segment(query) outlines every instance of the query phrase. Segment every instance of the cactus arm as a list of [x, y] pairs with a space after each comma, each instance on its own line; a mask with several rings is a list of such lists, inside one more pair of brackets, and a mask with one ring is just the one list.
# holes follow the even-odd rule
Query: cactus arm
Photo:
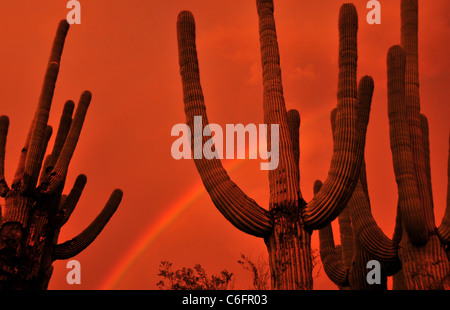
[[54, 167], [47, 180], [42, 185], [41, 191], [48, 194], [52, 193], [62, 185], [66, 177], [69, 164], [75, 150], [81, 131], [91, 99], [91, 93], [88, 91], [84, 91], [81, 96], [72, 122], [71, 123], [69, 131]]
[[5, 171], [4, 167], [5, 159], [5, 155], [6, 143], [9, 125], [9, 118], [6, 116], [0, 116], [0, 197], [5, 197], [6, 195], [9, 191], [10, 190], [5, 179]]
[[76, 206], [78, 202], [87, 181], [87, 177], [82, 174], [77, 177], [73, 186], [70, 192], [67, 196], [63, 196], [61, 200], [61, 205], [57, 215], [57, 221], [56, 226], [61, 227], [67, 222], [69, 218]]
[[[371, 76], [365, 75], [360, 80], [358, 84], [357, 97], [357, 130], [360, 137], [364, 138], [366, 133], [368, 121], [369, 121], [370, 109], [374, 88], [374, 82]], [[364, 161], [361, 165], [364, 166]]]
[[[18, 164], [13, 180], [13, 188], [23, 182], [23, 179], [26, 167], [28, 164], [28, 174], [35, 170], [38, 172], [37, 164], [35, 163], [35, 159], [39, 152], [39, 144], [35, 142], [34, 147], [35, 154], [33, 160], [29, 159], [27, 165], [27, 159], [29, 152], [31, 139], [35, 132], [36, 119], [39, 114], [41, 121], [48, 117], [49, 102], [45, 102], [44, 99], [48, 100], [49, 94], [53, 92], [51, 83], [56, 77], [48, 73], [53, 70], [53, 75], [57, 74], [60, 61], [65, 40], [69, 26], [65, 20], [62, 20], [59, 24], [53, 44], [48, 63], [45, 77], [37, 111], [36, 112], [28, 132], [24, 147], [22, 148]], [[45, 125], [41, 123], [39, 127], [39, 137], [36, 136], [35, 139], [42, 138], [45, 133], [46, 123], [45, 121]], [[30, 185], [23, 184], [24, 189], [31, 189]]]
[[[339, 18], [339, 31], [340, 37], [339, 62], [338, 102], [336, 116], [336, 130], [334, 148], [329, 173], [320, 191], [307, 205], [302, 215], [305, 223], [309, 228], [320, 229], [337, 217], [342, 210], [346, 206], [358, 179], [364, 153], [365, 139], [365, 134], [367, 127], [365, 120], [358, 120], [357, 114], [368, 115], [370, 108], [371, 100], [362, 100], [358, 103], [357, 94], [356, 69], [357, 63], [357, 13], [353, 4], [344, 4], [341, 8]], [[364, 87], [370, 88], [374, 83], [363, 83]], [[371, 94], [372, 90], [368, 89], [367, 93]], [[367, 81], [372, 80], [368, 76]]]
[[403, 49], [398, 45], [390, 48], [387, 56], [388, 76], [388, 111], [390, 127], [390, 141], [396, 180], [397, 184], [400, 210], [404, 227], [407, 232], [410, 239], [416, 245], [424, 244], [428, 239], [427, 225], [425, 221], [426, 217], [425, 211], [422, 207], [414, 170], [414, 161], [411, 146], [406, 116], [405, 95], [405, 72], [406, 58]]
[[78, 235], [72, 239], [63, 243], [56, 245], [54, 250], [52, 260], [59, 260], [68, 259], [75, 256], [81, 252], [91, 244], [101, 232], [117, 209], [119, 205], [123, 195], [122, 191], [118, 189], [114, 190], [104, 208], [89, 226]]
[[[205, 187], [217, 209], [223, 214], [226, 219], [239, 229], [249, 234], [261, 237], [267, 236], [272, 229], [272, 222], [269, 216], [268, 211], [259, 206], [256, 202], [245, 194], [230, 178], [219, 159], [215, 158], [211, 159], [202, 158], [200, 159], [193, 159]], [[195, 40], [195, 22], [191, 12], [183, 11], [178, 16], [177, 27], [180, 71], [182, 81], [186, 119], [188, 127], [193, 129], [194, 120], [194, 116], [202, 116], [203, 125], [202, 130], [208, 123], [205, 104], [200, 82], [198, 61]], [[192, 136], [192, 149], [194, 150], [194, 139]]]
[[56, 161], [60, 154], [65, 142], [71, 126], [72, 121], [72, 117], [75, 105], [72, 100], [68, 100], [65, 104], [63, 110], [60, 121], [57, 134], [52, 152], [53, 160], [52, 164], [55, 165]]
[[328, 224], [327, 226], [319, 230], [320, 250], [320, 255], [325, 272], [332, 282], [339, 286], [345, 287], [349, 286], [349, 268], [344, 265], [336, 250], [333, 238], [333, 233], [331, 224]]
[[[440, 238], [444, 244], [449, 245], [450, 243], [450, 147], [449, 149], [448, 166], [447, 173], [448, 177], [447, 194], [447, 200], [446, 209], [441, 224], [438, 229], [438, 233]], [[450, 134], [449, 136], [449, 146], [450, 144]]]
[[46, 158], [44, 162], [42, 170], [40, 180], [41, 184], [48, 176], [52, 170], [56, 162], [60, 155], [62, 149], [70, 128], [72, 120], [72, 116], [74, 108], [74, 101], [68, 100], [64, 106], [59, 125], [52, 152]]
[[[339, 228], [340, 232], [341, 244], [340, 248], [342, 260], [345, 267], [350, 267], [354, 254], [354, 238], [352, 229], [351, 218], [351, 207], [345, 207], [341, 212], [338, 217]], [[333, 142], [335, 141], [336, 125], [336, 120], [337, 108], [334, 108], [331, 112], [330, 117], [331, 129], [332, 127]], [[319, 191], [315, 189], [315, 192]]]
[[414, 163], [414, 167], [417, 183], [417, 188], [425, 214], [425, 220], [427, 227], [426, 233], [429, 233], [435, 229], [435, 222], [433, 210], [432, 194], [430, 190], [430, 184], [431, 180], [428, 179], [427, 153], [429, 153], [429, 148], [424, 150], [424, 142], [429, 138], [424, 136], [420, 112], [419, 76], [418, 53], [418, 0], [401, 0], [401, 45], [405, 53], [406, 58], [405, 75], [405, 96], [406, 112], [409, 129], [410, 140]]
[[49, 59], [49, 63], [55, 62], [56, 63], [60, 64], [61, 60], [62, 53], [64, 46], [65, 40], [70, 26], [65, 19], [64, 19], [59, 22], [57, 30], [52, 47]]
[[361, 182], [358, 182], [357, 186], [354, 191], [352, 198], [349, 203], [352, 214], [352, 222], [355, 232], [359, 240], [366, 250], [376, 259], [383, 262], [395, 262], [398, 260], [397, 249], [398, 245], [387, 237], [378, 226], [370, 210], [370, 205], [362, 187]]
[[[351, 217], [351, 225], [353, 225], [354, 235], [358, 237], [358, 241], [365, 249], [371, 255], [384, 262], [397, 262], [397, 244], [388, 238], [377, 225], [371, 213], [366, 174], [365, 163], [364, 158], [360, 171], [360, 176], [356, 186], [346, 208], [339, 214], [339, 221], [341, 230], [346, 226], [340, 223], [345, 220], [346, 215]], [[373, 82], [369, 77], [364, 77], [360, 82], [358, 88], [358, 101], [370, 100], [373, 90]], [[368, 118], [368, 114], [364, 114], [365, 110], [358, 110], [358, 122], [360, 122], [359, 130], [362, 132], [364, 125]], [[335, 130], [335, 126], [336, 108], [331, 112], [331, 124], [334, 138]], [[343, 239], [342, 237], [342, 231], [341, 234], [341, 244]], [[348, 256], [346, 261], [352, 258]]]
[[63, 21], [59, 24], [53, 44], [45, 75], [40, 97], [34, 119], [27, 155], [25, 161], [23, 178], [24, 178], [22, 186], [24, 191], [28, 192], [35, 187], [37, 180], [36, 174], [38, 175], [41, 168], [42, 160], [39, 159], [42, 157], [42, 145], [45, 138], [45, 134], [52, 100], [56, 82], [59, 70], [61, 57], [65, 40], [69, 27], [68, 23]]
[[42, 157], [42, 145], [45, 138], [45, 133], [52, 99], [58, 73], [59, 69], [59, 64], [53, 62], [48, 65], [44, 80], [44, 83], [35, 117], [33, 130], [32, 131], [25, 163], [24, 170], [23, 190], [27, 192], [36, 185], [29, 180], [38, 174], [41, 168], [39, 159]]
[[[323, 228], [319, 230], [320, 255], [325, 272], [331, 281], [337, 285], [343, 287], [347, 287], [350, 285], [349, 280], [349, 274], [350, 268], [344, 265], [342, 259], [342, 255], [339, 255], [337, 248], [335, 245], [331, 223], [329, 223]], [[316, 180], [314, 184], [314, 194], [317, 194], [322, 186], [322, 181]]]
[[[257, 0], [257, 9], [259, 20], [259, 32], [263, 81], [263, 100], [264, 122], [269, 126], [273, 124], [279, 124], [279, 163], [277, 168], [269, 171], [269, 184], [270, 190], [269, 209], [280, 207], [287, 209], [297, 206], [298, 199], [301, 198], [301, 193], [299, 188], [298, 177], [299, 172], [293, 159], [293, 153], [290, 134], [287, 123], [287, 115], [284, 97], [281, 73], [279, 51], [274, 16], [274, 6], [272, 0]], [[271, 148], [270, 134], [268, 134], [267, 148]]]

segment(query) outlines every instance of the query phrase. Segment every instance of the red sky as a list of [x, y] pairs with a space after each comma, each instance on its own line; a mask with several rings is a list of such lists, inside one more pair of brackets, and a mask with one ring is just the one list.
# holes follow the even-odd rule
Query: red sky
[[[61, 232], [60, 243], [71, 238], [87, 226], [101, 209], [115, 187], [124, 190], [124, 198], [118, 210], [96, 241], [76, 258], [82, 267], [82, 285], [66, 284], [66, 262], [56, 262], [49, 289], [101, 289], [147, 231], [161, 222], [161, 218], [201, 181], [192, 160], [173, 160], [170, 149], [176, 138], [170, 136], [172, 125], [185, 122], [176, 38], [176, 18], [181, 9], [193, 11], [197, 27], [197, 43], [202, 84], [210, 122], [220, 124], [263, 123], [262, 88], [257, 18], [255, 1], [152, 0], [148, 1], [81, 1], [81, 24], [71, 26], [66, 43], [49, 123], [57, 127], [64, 100], [77, 100], [84, 89], [92, 90], [93, 97], [81, 136], [70, 167], [66, 189], [67, 193], [79, 173], [87, 174], [88, 182], [77, 208]], [[337, 22], [339, 6], [346, 1], [313, 1], [282, 0], [274, 2], [285, 96], [287, 108], [297, 108], [301, 115], [301, 189], [306, 200], [311, 200], [313, 181], [326, 178], [332, 151], [329, 113], [336, 104], [338, 65], [338, 35]], [[6, 177], [11, 180], [37, 103], [46, 64], [57, 24], [68, 12], [65, 1], [41, 0], [0, 1], [0, 61], [3, 73], [0, 77], [1, 113], [11, 117], [6, 156]], [[121, 289], [156, 289], [158, 267], [162, 260], [173, 262], [175, 267], [203, 265], [209, 274], [226, 269], [236, 274], [235, 289], [246, 289], [250, 284], [250, 277], [237, 263], [241, 252], [255, 259], [267, 256], [263, 240], [246, 235], [229, 224], [215, 208], [207, 195], [203, 194], [146, 246], [114, 288]], [[386, 84], [386, 54], [389, 47], [400, 42], [400, 0], [381, 1], [381, 25], [367, 25], [366, 20], [366, 0], [354, 0], [359, 16], [358, 49], [358, 77], [369, 73], [375, 80], [375, 90], [367, 138], [366, 157], [370, 195], [374, 217], [389, 237], [393, 233], [397, 195], [389, 145]], [[447, 0], [425, 1], [419, 2], [419, 36], [421, 110], [429, 118], [432, 180], [437, 226], [441, 222], [446, 200], [449, 117], [449, 45], [450, 29]], [[263, 207], [268, 205], [268, 173], [259, 170], [259, 160], [249, 160], [229, 173], [232, 179]], [[314, 285], [314, 289], [336, 289], [322, 270]], [[313, 248], [318, 248], [318, 232], [313, 233]]]

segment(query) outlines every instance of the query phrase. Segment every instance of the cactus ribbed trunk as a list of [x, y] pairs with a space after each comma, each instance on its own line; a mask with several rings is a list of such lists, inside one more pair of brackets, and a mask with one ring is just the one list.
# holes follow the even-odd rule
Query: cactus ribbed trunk
[[[269, 264], [271, 272], [271, 278], [272, 288], [277, 289], [292, 289], [309, 290], [313, 289], [311, 243], [311, 232], [304, 225], [300, 215], [300, 210], [291, 209], [291, 213], [284, 212], [279, 209], [272, 209], [271, 215], [274, 220], [273, 229], [269, 237], [265, 238], [265, 242], [269, 253]], [[287, 114], [287, 123], [290, 135], [290, 140], [293, 150], [293, 161], [295, 165], [294, 169], [298, 172], [296, 176], [299, 176], [299, 138], [300, 116], [297, 110], [289, 110]]]
[[299, 194], [301, 198], [298, 180], [298, 169], [296, 169], [294, 160], [290, 134], [288, 127], [286, 108], [284, 99], [280, 65], [280, 60], [274, 16], [274, 8], [272, 0], [262, 0], [257, 2], [257, 10], [259, 18], [259, 33], [261, 52], [261, 59], [263, 79], [263, 101], [264, 123], [268, 125], [268, 135], [267, 148], [271, 150], [271, 145], [270, 124], [279, 124], [279, 138], [277, 142], [279, 146], [279, 163], [277, 168], [269, 171], [269, 183], [270, 191], [269, 210], [279, 208], [285, 211], [296, 208], [298, 204]]
[[407, 238], [403, 239], [400, 245], [399, 253], [399, 257], [402, 263], [404, 279], [407, 289], [418, 290], [433, 290], [437, 289], [442, 290], [450, 290], [450, 264], [443, 245], [437, 235], [431, 235], [426, 245], [418, 247], [413, 245]]
[[309, 290], [313, 289], [311, 243], [311, 236], [302, 223], [297, 213], [291, 215], [285, 214], [275, 215], [274, 228], [270, 236], [265, 241], [269, 255], [269, 262], [271, 273], [271, 277], [272, 289], [283, 290]]
[[[269, 237], [264, 239], [268, 250], [272, 288], [282, 290], [292, 289], [311, 290], [313, 286], [312, 273], [312, 262], [310, 242], [310, 233], [306, 231], [300, 216], [301, 207], [298, 203], [303, 201], [299, 187], [299, 169], [298, 162], [300, 117], [293, 112], [286, 113], [281, 75], [280, 60], [274, 16], [273, 1], [257, 1], [257, 10], [259, 18], [259, 31], [263, 80], [263, 100], [264, 124], [279, 124], [279, 153], [279, 164], [277, 168], [269, 171], [270, 196], [269, 209], [273, 223], [273, 228]], [[271, 149], [270, 133], [268, 135], [268, 149]]]

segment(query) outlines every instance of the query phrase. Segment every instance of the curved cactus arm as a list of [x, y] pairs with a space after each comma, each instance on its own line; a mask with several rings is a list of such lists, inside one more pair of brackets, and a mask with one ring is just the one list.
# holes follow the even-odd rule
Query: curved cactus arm
[[[440, 238], [444, 244], [449, 245], [450, 245], [450, 149], [449, 147], [448, 168], [447, 172], [448, 176], [447, 197], [447, 201], [445, 213], [441, 223], [438, 229], [438, 233]], [[450, 134], [449, 136], [449, 146], [450, 144]]]
[[64, 183], [67, 173], [69, 165], [77, 144], [85, 118], [91, 99], [91, 93], [88, 91], [84, 91], [81, 96], [75, 114], [71, 123], [70, 128], [54, 167], [46, 180], [42, 184], [41, 191], [45, 193], [50, 194], [59, 188]]
[[404, 51], [400, 46], [397, 45], [390, 48], [387, 56], [388, 78], [388, 112], [390, 127], [390, 141], [395, 175], [398, 189], [399, 205], [404, 227], [412, 243], [417, 245], [424, 244], [428, 240], [429, 232], [427, 228], [426, 213], [422, 206], [416, 180], [414, 168], [414, 160], [412, 152], [406, 115], [405, 96], [405, 73], [406, 59]]
[[359, 181], [353, 193], [352, 198], [349, 203], [349, 207], [351, 208], [352, 216], [352, 223], [356, 234], [362, 246], [376, 259], [382, 262], [397, 262], [398, 258], [397, 250], [398, 245], [387, 237], [378, 226], [371, 213], [370, 206], [360, 182]]
[[59, 125], [52, 152], [45, 159], [41, 173], [40, 182], [41, 183], [46, 179], [52, 170], [56, 162], [59, 157], [70, 128], [72, 120], [72, 116], [74, 108], [74, 102], [70, 100], [67, 100], [64, 106]]
[[327, 226], [319, 230], [320, 250], [320, 255], [325, 272], [329, 278], [332, 282], [339, 286], [345, 287], [349, 286], [349, 274], [350, 268], [345, 266], [342, 261], [342, 258], [338, 254], [336, 250], [333, 238], [333, 233], [331, 224], [328, 224]]
[[[252, 199], [245, 194], [230, 178], [219, 159], [215, 158], [211, 159], [207, 159], [203, 157], [200, 159], [193, 159], [205, 187], [217, 209], [224, 215], [226, 219], [239, 229], [246, 233], [260, 237], [266, 237], [271, 231], [273, 226], [267, 210], [263, 209]], [[195, 22], [192, 13], [184, 11], [178, 15], [177, 28], [180, 72], [182, 80], [184, 101], [187, 125], [194, 130], [194, 116], [201, 116], [203, 122], [200, 135], [203, 131], [203, 128], [208, 125], [205, 104], [200, 82], [198, 61], [195, 40]], [[194, 147], [195, 137], [192, 137], [192, 149], [195, 153]], [[200, 148], [206, 140], [204, 136]]]
[[[350, 285], [349, 280], [349, 273], [350, 269], [349, 266], [344, 265], [342, 258], [342, 246], [340, 247], [341, 251], [338, 251], [338, 249], [335, 245], [331, 223], [330, 223], [323, 228], [319, 230], [320, 254], [321, 259], [325, 272], [331, 281], [337, 285], [343, 287], [347, 287]], [[322, 181], [316, 180], [314, 184], [314, 194], [317, 194], [322, 186]]]
[[76, 206], [78, 202], [87, 181], [87, 177], [82, 174], [77, 177], [73, 186], [70, 192], [67, 196], [65, 194], [61, 199], [60, 208], [57, 215], [56, 222], [56, 227], [61, 227], [67, 222]]
[[[354, 238], [351, 221], [351, 207], [345, 207], [341, 212], [338, 217], [339, 228], [340, 232], [341, 244], [340, 248], [341, 250], [341, 255], [343, 264], [347, 267], [350, 267], [354, 254]], [[336, 121], [337, 108], [335, 108], [331, 111], [330, 118], [331, 127], [332, 129], [333, 141], [335, 141]]]
[[9, 125], [9, 118], [6, 116], [0, 116], [0, 197], [5, 197], [6, 195], [9, 191], [10, 190], [8, 185], [5, 179], [5, 171], [4, 167], [5, 159], [5, 153], [7, 137]]
[[315, 229], [321, 228], [335, 219], [347, 204], [358, 179], [364, 154], [365, 140], [368, 119], [358, 119], [358, 114], [368, 115], [370, 108], [373, 89], [373, 82], [369, 76], [363, 79], [368, 81], [359, 84], [366, 89], [369, 96], [360, 97], [370, 100], [362, 100], [358, 102], [357, 93], [356, 70], [357, 62], [357, 37], [358, 19], [355, 6], [351, 4], [344, 4], [341, 8], [339, 16], [339, 33], [340, 37], [339, 62], [338, 102], [336, 116], [336, 131], [334, 136], [335, 140], [331, 164], [328, 175], [321, 190], [307, 205], [302, 215], [306, 225], [310, 228]]
[[53, 260], [59, 260], [68, 259], [75, 256], [81, 252], [91, 244], [101, 232], [117, 209], [121, 201], [123, 194], [121, 190], [117, 189], [114, 190], [105, 206], [98, 216], [94, 220], [90, 225], [77, 236], [72, 239], [61, 244], [56, 245], [52, 257]]
[[44, 141], [47, 124], [55, 87], [60, 65], [60, 60], [66, 36], [69, 28], [69, 24], [63, 20], [59, 25], [57, 30], [46, 71], [37, 109], [35, 114], [33, 127], [29, 143], [29, 146], [25, 162], [23, 178], [24, 178], [22, 186], [24, 191], [28, 192], [36, 186], [37, 177], [41, 168], [43, 155], [42, 154], [42, 145]]
[[[278, 124], [279, 128], [279, 136], [278, 140], [279, 158], [278, 165], [276, 169], [269, 170], [269, 184], [270, 190], [269, 209], [280, 207], [287, 209], [297, 207], [299, 196], [301, 199], [301, 194], [298, 181], [299, 177], [299, 172], [293, 158], [293, 152], [290, 135], [287, 123], [287, 115], [283, 91], [280, 63], [280, 59], [277, 38], [274, 15], [274, 5], [272, 0], [257, 0], [257, 9], [259, 20], [259, 32], [262, 70], [263, 84], [263, 101], [264, 121], [268, 126], [269, 133], [271, 124]], [[271, 135], [268, 134], [267, 148], [271, 148]]]

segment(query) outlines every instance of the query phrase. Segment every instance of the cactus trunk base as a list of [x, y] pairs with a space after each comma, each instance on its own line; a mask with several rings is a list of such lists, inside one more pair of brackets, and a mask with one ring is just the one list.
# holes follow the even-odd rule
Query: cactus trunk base
[[427, 243], [422, 246], [415, 246], [408, 240], [403, 239], [399, 251], [399, 256], [402, 263], [406, 286], [407, 289], [418, 290], [450, 290], [450, 263], [448, 259], [444, 248], [437, 235], [432, 235]]
[[272, 289], [279, 290], [311, 290], [313, 287], [312, 270], [313, 268], [310, 242], [311, 238], [310, 232], [306, 230], [300, 219], [292, 216], [283, 215], [275, 219], [274, 224], [274, 228], [270, 236], [264, 240], [268, 249], [269, 257], [269, 263], [271, 271], [271, 283]]

